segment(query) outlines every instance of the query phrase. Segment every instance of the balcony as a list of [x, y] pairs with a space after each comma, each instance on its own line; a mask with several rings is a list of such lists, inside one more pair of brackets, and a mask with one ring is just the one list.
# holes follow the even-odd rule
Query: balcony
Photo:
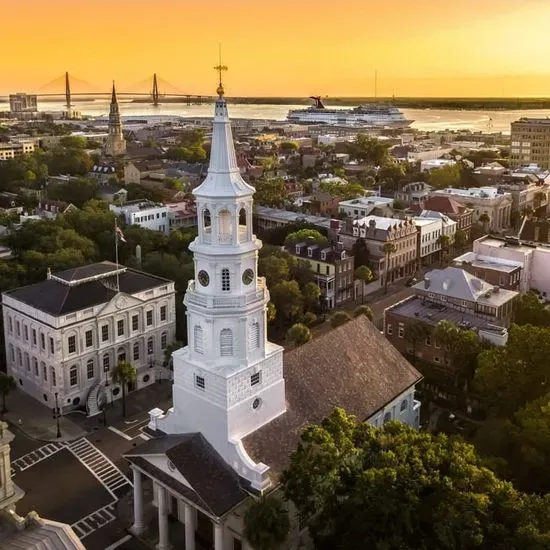
[[195, 291], [195, 281], [189, 281], [185, 298], [184, 303], [188, 304], [192, 304], [207, 308], [240, 308], [257, 301], [267, 299], [267, 290], [264, 277], [257, 277], [256, 290], [252, 291], [240, 296], [213, 296], [200, 294]]

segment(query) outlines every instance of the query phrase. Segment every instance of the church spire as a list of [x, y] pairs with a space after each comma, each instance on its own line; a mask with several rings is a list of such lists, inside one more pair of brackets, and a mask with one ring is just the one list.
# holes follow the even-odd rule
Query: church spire
[[115, 85], [115, 81], [113, 79], [112, 90], [111, 104], [118, 104], [116, 93]]
[[126, 142], [124, 138], [116, 92], [115, 83], [113, 80], [112, 92], [109, 115], [109, 135], [104, 146], [104, 153], [108, 156], [118, 156], [124, 154], [126, 150]]

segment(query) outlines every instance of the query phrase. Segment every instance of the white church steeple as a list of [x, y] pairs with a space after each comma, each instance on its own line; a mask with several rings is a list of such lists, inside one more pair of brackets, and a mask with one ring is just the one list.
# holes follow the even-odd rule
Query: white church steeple
[[267, 341], [267, 323], [266, 314], [269, 295], [264, 279], [257, 276], [257, 260], [261, 242], [252, 234], [252, 212], [254, 188], [243, 180], [237, 165], [221, 74], [226, 68], [220, 64], [216, 69], [221, 73], [215, 109], [210, 163], [207, 178], [194, 190], [199, 221], [198, 236], [189, 248], [194, 253], [195, 279], [189, 283], [184, 302], [187, 307], [188, 345], [173, 354], [174, 374], [173, 407], [166, 416], [160, 410], [152, 411], [150, 427], [168, 433], [200, 432], [227, 462], [256, 488], [263, 489], [268, 482], [266, 465], [254, 463], [248, 456], [240, 440], [286, 411], [282, 348]]

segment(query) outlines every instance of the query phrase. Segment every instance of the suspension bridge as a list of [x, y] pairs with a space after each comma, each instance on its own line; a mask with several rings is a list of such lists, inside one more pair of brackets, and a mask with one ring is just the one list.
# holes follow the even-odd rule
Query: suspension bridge
[[[117, 96], [140, 99], [150, 98], [152, 104], [158, 106], [163, 98], [177, 100], [190, 104], [214, 101], [214, 96], [206, 96], [186, 93], [155, 74], [129, 87], [117, 91]], [[64, 98], [68, 111], [70, 111], [72, 98], [77, 97], [93, 99], [111, 96], [111, 91], [101, 91], [97, 87], [66, 72], [65, 74], [54, 79], [41, 87], [33, 94], [40, 98]]]

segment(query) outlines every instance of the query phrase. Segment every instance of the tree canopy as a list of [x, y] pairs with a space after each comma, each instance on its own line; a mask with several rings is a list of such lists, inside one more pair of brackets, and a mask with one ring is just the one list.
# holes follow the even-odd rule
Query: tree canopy
[[328, 239], [318, 231], [314, 229], [301, 229], [293, 233], [288, 234], [285, 240], [285, 246], [292, 246], [298, 243], [304, 242], [308, 244], [312, 242], [320, 247], [324, 247], [328, 246]]
[[538, 298], [537, 294], [533, 292], [528, 292], [519, 296], [515, 303], [514, 322], [519, 325], [550, 326], [550, 312]]

